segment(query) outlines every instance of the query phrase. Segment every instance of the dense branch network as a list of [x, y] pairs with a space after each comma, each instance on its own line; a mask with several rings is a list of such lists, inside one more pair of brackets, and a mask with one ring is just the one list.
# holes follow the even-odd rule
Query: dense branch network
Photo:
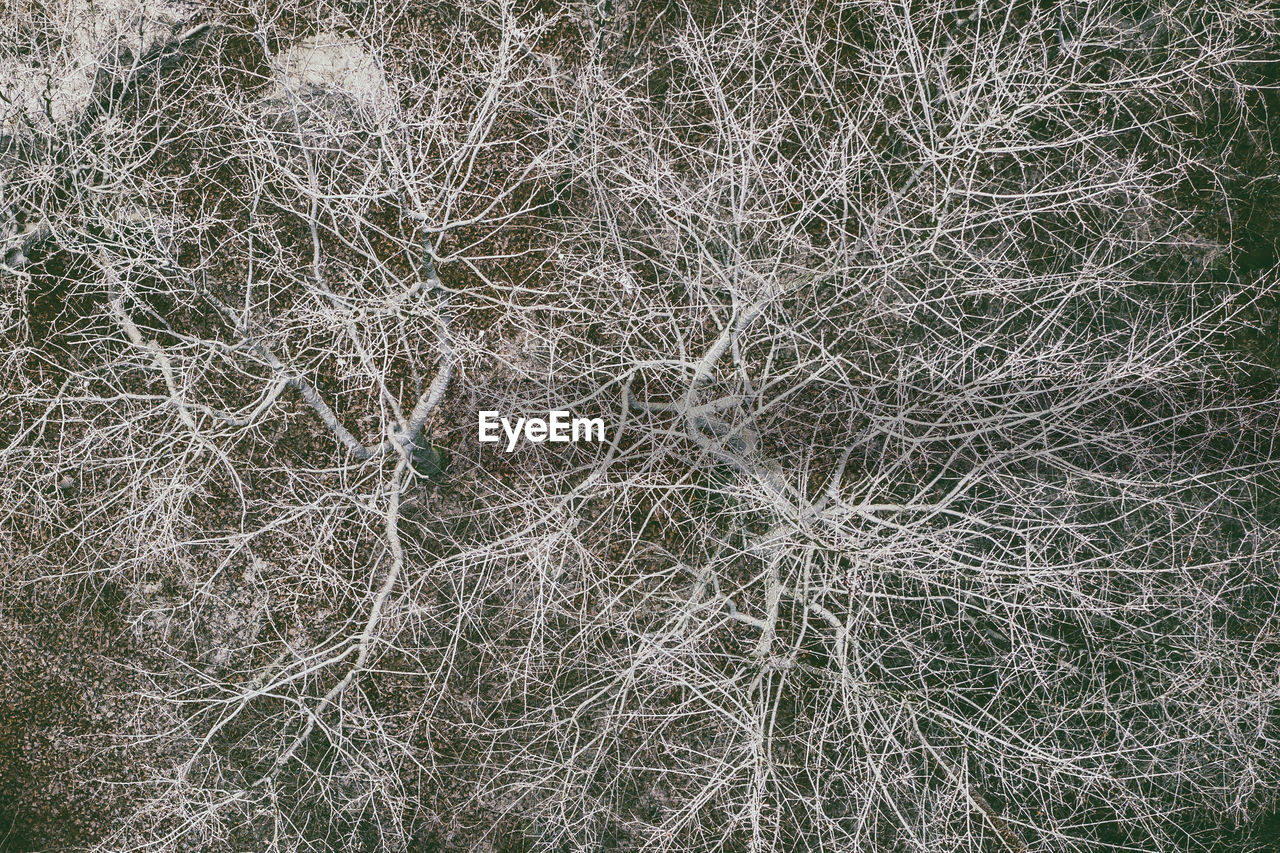
[[[117, 737], [148, 769], [100, 850], [267, 849], [1006, 850], [1198, 849], [1227, 842], [1275, 807], [1278, 506], [1274, 264], [1242, 268], [1264, 214], [1204, 200], [1247, 185], [1231, 162], [1272, 157], [1276, 13], [1239, 2], [1197, 11], [1118, 4], [614, 3], [590, 5], [216, 4], [199, 20], [147, 9], [55, 39], [57, 15], [22, 10], [0, 60], [18, 82], [0, 91], [5, 394], [0, 517], [14, 588], [75, 605], [111, 583], [120, 622], [149, 656], [136, 728]], [[607, 418], [607, 442], [502, 452], [476, 441], [477, 410], [533, 415], [563, 409]], [[72, 46], [92, 43], [95, 71], [80, 77]]]

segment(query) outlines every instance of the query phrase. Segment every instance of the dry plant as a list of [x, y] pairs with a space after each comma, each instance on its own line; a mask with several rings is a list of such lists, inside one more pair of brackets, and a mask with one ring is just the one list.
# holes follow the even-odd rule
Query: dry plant
[[[100, 740], [130, 768], [108, 784], [120, 815], [98, 834], [42, 827], [0, 790], [0, 810], [33, 849], [71, 843], [98, 850], [806, 850], [1035, 851], [1244, 849], [1277, 808], [1280, 584], [1275, 226], [1277, 12], [1267, 4], [837, 2], [456, 4], [220, 2], [196, 14], [180, 4], [57, 2], [6, 6], [0, 50], [0, 221], [5, 389], [0, 435], [4, 600], [115, 625], [138, 714]], [[479, 409], [531, 416], [562, 408], [608, 421], [607, 442], [502, 451], [475, 439]]]

